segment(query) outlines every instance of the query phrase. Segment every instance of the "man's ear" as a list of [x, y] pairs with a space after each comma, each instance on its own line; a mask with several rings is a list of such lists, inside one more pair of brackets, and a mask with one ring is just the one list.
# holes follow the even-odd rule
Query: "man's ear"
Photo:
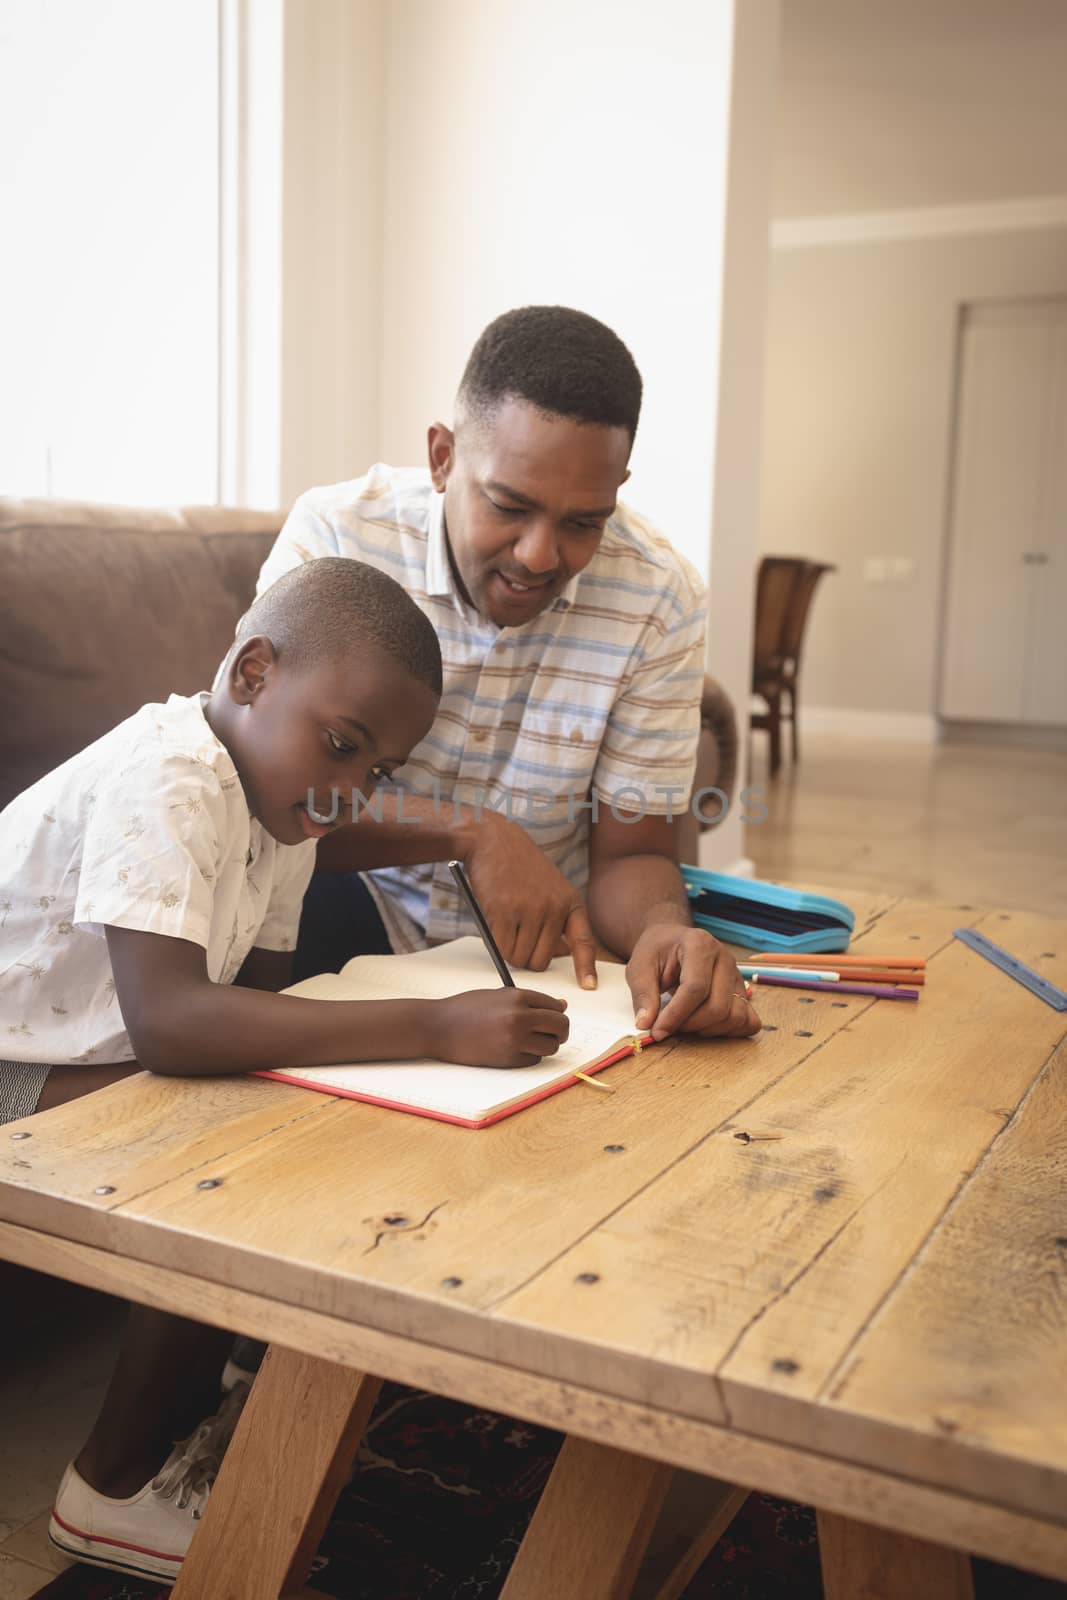
[[430, 473], [434, 489], [439, 493], [443, 492], [455, 461], [455, 436], [453, 431], [440, 422], [435, 422], [428, 428], [428, 456]]
[[227, 672], [227, 683], [231, 697], [238, 705], [250, 705], [261, 690], [276, 660], [276, 652], [270, 639], [265, 636], [254, 636], [242, 642], [236, 649]]

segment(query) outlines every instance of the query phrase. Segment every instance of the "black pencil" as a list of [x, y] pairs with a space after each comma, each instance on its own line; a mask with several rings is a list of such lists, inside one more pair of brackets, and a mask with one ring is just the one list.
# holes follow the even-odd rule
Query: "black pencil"
[[482, 939], [500, 977], [502, 983], [506, 986], [515, 987], [514, 981], [493, 936], [487, 921], [468, 880], [462, 863], [458, 860], [450, 860], [448, 865], [454, 879], [475, 921]]

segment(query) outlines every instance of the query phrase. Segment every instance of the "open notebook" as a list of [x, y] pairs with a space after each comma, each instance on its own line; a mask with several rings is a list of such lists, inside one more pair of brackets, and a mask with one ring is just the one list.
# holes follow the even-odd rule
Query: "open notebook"
[[[516, 973], [518, 985], [567, 1000], [570, 1025], [569, 1041], [553, 1056], [532, 1067], [504, 1069], [459, 1066], [424, 1060], [287, 1069], [259, 1075], [475, 1128], [485, 1127], [577, 1082], [575, 1070], [591, 1074], [634, 1052], [635, 1039], [632, 1000], [621, 964], [598, 963], [598, 990], [587, 993], [577, 985], [569, 957], [555, 959], [545, 972]], [[479, 938], [465, 937], [434, 949], [401, 956], [361, 956], [349, 961], [340, 974], [326, 974], [301, 982], [285, 992], [308, 998], [344, 1000], [447, 997], [467, 990], [499, 987], [495, 972]]]

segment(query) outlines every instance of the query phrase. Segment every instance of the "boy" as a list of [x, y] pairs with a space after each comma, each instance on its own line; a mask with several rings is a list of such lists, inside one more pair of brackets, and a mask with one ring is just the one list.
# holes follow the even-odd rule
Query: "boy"
[[[362, 563], [332, 558], [297, 568], [260, 596], [246, 615], [214, 692], [147, 706], [16, 799], [0, 817], [0, 1055], [0, 1122], [46, 1108], [141, 1068], [178, 1076], [248, 1072], [263, 1067], [427, 1055], [475, 1065], [525, 1065], [554, 1052], [568, 1033], [561, 1001], [524, 991], [496, 989], [437, 1002], [320, 1002], [270, 992], [285, 986], [316, 845], [358, 790], [368, 797], [377, 781], [402, 764], [433, 723], [441, 688], [440, 652], [432, 626], [393, 579]], [[57, 1543], [81, 1559], [174, 1579], [235, 1416], [235, 1401], [167, 1457], [172, 1442], [218, 1402], [218, 1376], [231, 1336], [136, 1307], [101, 1419], [61, 1485], [50, 1532]]]

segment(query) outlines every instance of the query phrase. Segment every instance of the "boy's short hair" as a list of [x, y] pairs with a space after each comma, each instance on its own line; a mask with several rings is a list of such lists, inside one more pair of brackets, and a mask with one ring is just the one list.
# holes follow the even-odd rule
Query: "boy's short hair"
[[324, 557], [305, 562], [281, 576], [255, 600], [236, 626], [236, 645], [256, 635], [268, 636], [281, 659], [299, 668], [343, 658], [365, 645], [377, 648], [405, 667], [438, 696], [442, 693], [442, 668], [440, 648], [433, 626], [403, 588], [393, 579], [376, 568], [352, 558]]
[[546, 414], [562, 416], [584, 424], [625, 427], [632, 443], [638, 425], [642, 396], [642, 379], [630, 351], [612, 330], [589, 314], [561, 306], [529, 306], [504, 313], [489, 324], [475, 343], [461, 381], [457, 399], [462, 410], [476, 418], [486, 418], [508, 397], [525, 401]]

